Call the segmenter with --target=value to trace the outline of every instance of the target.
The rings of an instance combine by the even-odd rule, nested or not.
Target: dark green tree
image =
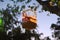
[[[3,15],[2,17],[0,17],[0,26],[1,28],[0,28],[0,40],[28,40],[28,39],[31,40],[30,38],[31,36],[35,36],[36,35],[37,37],[36,37],[37,39],[36,40],[38,39],[39,40],[38,37],[40,36],[38,34],[35,34],[33,33],[32,35],[30,31],[26,31],[26,33],[21,33],[21,29],[19,25],[17,28],[14,28],[14,25],[13,24],[17,25],[17,23],[20,23],[21,24],[21,22],[18,21],[18,18],[16,17],[16,14],[20,14],[20,12],[27,6],[23,5],[21,6],[21,9],[20,6],[18,6],[16,5],[19,1],[20,3],[26,0],[17,0],[15,1],[15,0],[9,0],[12,1],[14,4],[12,7],[10,4],[7,4],[7,6],[6,9],[4,9],[2,8],[2,10],[0,10],[0,15]],[[12,29],[12,31],[7,34],[7,32],[9,29]],[[25,3],[28,4],[31,0],[28,0]],[[0,0],[0,2],[4,2],[5,0]],[[32,9],[34,6],[29,6]],[[1,30],[4,30],[1,32]],[[37,10],[35,9],[35,10]],[[2,28],[4,28],[2,29]],[[37,8],[37,7],[36,7]]]
[[[42,9],[42,10],[49,11],[52,13],[57,15],[60,16],[60,0],[49,0],[45,1],[39,0],[35,0],[37,1],[41,4],[43,8]]]

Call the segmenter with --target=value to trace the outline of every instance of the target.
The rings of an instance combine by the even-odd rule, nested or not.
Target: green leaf
[[[2,27],[4,27],[3,23],[3,19],[1,17],[0,20],[0,32],[1,32],[5,29]]]
[[[4,25],[3,24],[3,21],[1,17],[0,19],[0,26]]]

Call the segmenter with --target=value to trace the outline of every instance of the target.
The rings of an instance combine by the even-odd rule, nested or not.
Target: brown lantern
[[[37,22],[36,11],[32,10],[33,9],[29,9],[27,10],[23,10],[22,13],[22,27],[26,29],[27,30],[35,29],[37,25]]]

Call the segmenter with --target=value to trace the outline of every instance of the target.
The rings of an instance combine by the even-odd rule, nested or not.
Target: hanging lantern
[[[37,25],[37,19],[36,14],[36,10],[32,9],[34,10],[31,9],[27,9],[29,10],[23,10],[22,13],[22,27],[26,29],[27,30],[35,29]]]

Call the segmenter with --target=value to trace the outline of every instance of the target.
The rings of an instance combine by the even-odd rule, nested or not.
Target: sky
[[[39,33],[43,33],[45,38],[45,36],[50,36],[50,38],[52,34],[52,30],[50,28],[51,24],[54,23],[56,24],[58,16],[55,14],[50,14],[50,12],[48,11],[43,10],[42,12],[41,8],[42,10],[42,5],[39,4],[36,0],[32,0],[30,3],[26,4],[24,2],[16,4],[18,5],[22,6],[20,5],[26,5],[26,9],[28,9],[27,5],[28,6],[29,5],[34,6],[38,6],[39,5],[38,9],[37,7],[37,13],[36,11],[37,15],[37,23],[38,27],[36,28],[36,32]],[[9,3],[13,6],[14,3],[12,1],[6,0],[6,1],[2,3],[1,1],[0,4],[0,9],[4,8],[5,10],[7,3]],[[21,16],[17,16],[20,21],[20,18],[19,17]],[[36,5],[33,5],[34,2]],[[40,14],[39,12],[40,10]]]

